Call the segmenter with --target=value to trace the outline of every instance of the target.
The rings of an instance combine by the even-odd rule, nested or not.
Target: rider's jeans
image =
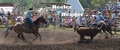
[[[32,25],[32,20],[30,18],[26,18],[27,23],[29,24],[29,28],[32,29],[33,23]]]

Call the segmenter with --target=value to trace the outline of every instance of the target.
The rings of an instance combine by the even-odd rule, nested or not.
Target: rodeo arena
[[[101,6],[98,5],[96,9],[84,8],[80,2],[78,1],[80,0],[68,0],[64,3],[40,3],[40,7],[36,9],[32,8],[34,7],[28,8],[25,12],[21,12],[21,4],[17,3],[19,4],[15,5],[10,3],[0,3],[0,34],[1,32],[0,39],[0,50],[120,50],[120,10],[120,1],[113,3],[110,1],[105,5],[105,9],[102,9]]]

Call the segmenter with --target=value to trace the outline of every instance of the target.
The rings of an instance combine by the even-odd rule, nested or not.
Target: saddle
[[[28,22],[24,21],[24,23],[19,22],[15,23],[14,27],[15,26],[19,24],[23,26],[28,29],[29,29],[29,25]]]

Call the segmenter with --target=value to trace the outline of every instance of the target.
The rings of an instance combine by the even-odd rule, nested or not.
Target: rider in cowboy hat
[[[30,9],[26,12],[25,17],[28,24],[29,24],[30,32],[33,32],[33,27],[32,29],[33,25],[32,20],[31,21],[32,15],[33,11],[34,12],[33,8],[28,8]]]

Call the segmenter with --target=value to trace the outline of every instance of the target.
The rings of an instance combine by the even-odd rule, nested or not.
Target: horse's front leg
[[[37,32],[38,35],[41,41],[42,41],[41,35]]]
[[[35,33],[33,33],[35,36],[35,38],[31,40],[34,41],[38,38],[38,35]]]
[[[111,38],[114,37],[112,33],[112,31],[107,31],[109,34],[110,32]]]
[[[25,40],[27,39],[25,39],[23,33],[22,33],[18,35],[19,38],[23,40],[23,41],[28,43],[31,44],[33,43]]]
[[[108,33],[105,31],[102,32],[106,33],[105,38],[106,39],[108,39]]]

